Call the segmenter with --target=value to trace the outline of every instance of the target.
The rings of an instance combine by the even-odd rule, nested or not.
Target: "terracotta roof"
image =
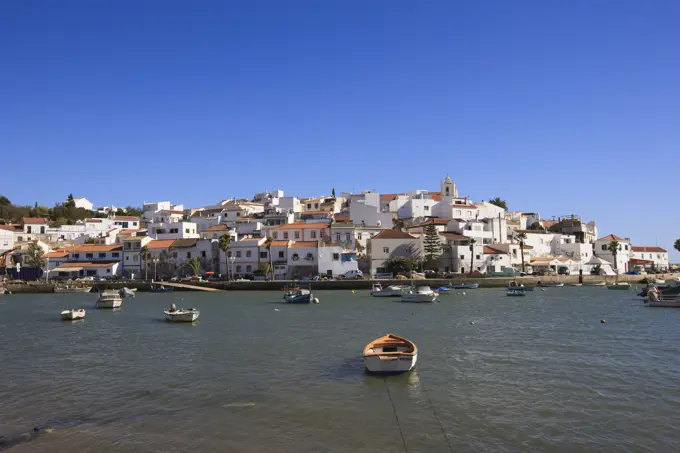
[[[475,205],[467,204],[451,204],[451,206],[455,208],[466,209],[475,209],[479,208]]]
[[[483,249],[483,253],[486,254],[507,254],[507,252],[500,250],[494,248],[489,246],[484,246]]]
[[[90,223],[102,223],[102,219],[86,219],[85,222]]]
[[[649,264],[649,265],[653,264],[653,261],[652,260],[648,260],[631,258],[630,260],[629,258],[629,264],[634,265],[644,265]]]
[[[286,247],[289,245],[289,241],[287,240],[275,240],[271,242],[271,246],[274,247]]]
[[[441,201],[442,197],[441,192],[430,192],[429,194],[431,199],[437,201]]]
[[[612,240],[620,241],[624,241],[624,239],[613,234],[611,234],[602,238],[598,239],[598,241],[614,241]]]
[[[631,246],[631,250],[634,252],[647,252],[652,253],[650,252],[661,253],[666,253],[668,252],[664,249],[660,247],[654,246]]]
[[[296,222],[298,223],[286,224],[278,226],[271,229],[279,230],[302,229],[321,229],[328,228],[329,224],[327,223],[310,223]]]
[[[136,233],[141,231],[143,230],[137,229],[125,229],[127,230],[123,230],[118,233],[119,236],[124,236],[131,235],[134,233]]]
[[[198,242],[199,240],[195,238],[189,238],[187,239],[178,239],[173,242],[171,246],[173,248],[184,248],[191,247],[195,246]]]
[[[146,245],[147,249],[163,249],[168,248],[176,241],[173,239],[169,240],[153,240]]]
[[[557,221],[553,220],[543,220],[542,222],[544,227],[546,228],[550,228],[551,227],[557,223],[558,223]]]
[[[457,233],[449,232],[440,232],[439,234],[444,237],[448,239],[461,240],[468,240],[471,238]]]
[[[118,261],[107,261],[105,262],[69,262],[60,264],[59,268],[106,268],[119,263]]]
[[[14,231],[21,230],[21,226],[19,225],[0,225],[0,229],[8,231]]]
[[[100,252],[115,251],[122,250],[122,245],[120,244],[107,245],[93,244],[82,244],[80,245],[71,246],[64,248],[68,251],[72,253],[89,252]]]
[[[336,214],[334,217],[335,221],[337,222],[350,221],[350,216],[347,214]]]
[[[45,258],[58,258],[67,257],[69,253],[67,251],[61,250],[56,250],[43,254],[42,257]]]
[[[138,220],[138,217],[132,216],[116,216],[112,219],[115,220],[123,220],[133,221]]]
[[[40,218],[25,217],[23,220],[24,224],[44,224],[48,222],[49,221],[45,218]]]
[[[554,260],[565,262],[570,260],[570,258],[562,256],[559,256],[555,257],[536,257],[531,259],[531,262],[550,262]]]
[[[317,248],[318,246],[318,241],[294,241],[288,246],[291,248]]]
[[[183,216],[184,212],[185,211],[177,210],[167,210],[168,213],[175,214],[182,214]]]
[[[226,231],[230,229],[226,226],[228,225],[221,224],[217,224],[219,225],[213,225],[202,231],[206,232],[221,231]]]
[[[411,226],[407,228],[413,228],[430,225],[430,224],[439,225],[448,225],[449,221],[448,219],[435,218],[431,218],[419,224]]]
[[[125,237],[121,240],[126,241],[133,241],[138,240],[142,241],[141,240],[148,237],[146,236],[127,236],[129,237]]]
[[[392,201],[398,198],[399,194],[381,194],[380,197],[381,201]]]
[[[377,234],[373,239],[416,239],[415,237],[408,233],[398,230],[390,229],[386,229]]]

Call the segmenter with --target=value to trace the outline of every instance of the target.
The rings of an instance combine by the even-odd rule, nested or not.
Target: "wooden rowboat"
[[[375,374],[399,374],[407,372],[414,368],[416,364],[418,351],[416,346],[413,342],[390,333],[367,344],[363,353],[365,366],[368,373]]]

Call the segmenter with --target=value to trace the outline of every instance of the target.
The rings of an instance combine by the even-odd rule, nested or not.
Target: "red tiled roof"
[[[507,254],[507,252],[500,250],[494,248],[489,246],[484,246],[483,249],[483,253],[486,254]]]
[[[287,240],[274,240],[271,242],[271,246],[274,247],[287,247],[289,243],[289,241]]]
[[[662,253],[666,253],[668,252],[664,249],[660,247],[656,246],[631,246],[631,250],[634,252]]]
[[[0,225],[0,229],[8,231],[14,231],[21,230],[21,226],[19,225]]]
[[[461,240],[468,240],[471,238],[457,233],[449,232],[441,232],[440,235],[443,236],[448,239]]]
[[[624,239],[613,234],[611,234],[602,238],[598,239],[598,241],[614,241],[612,240],[620,241],[624,241]]]
[[[653,264],[653,262],[652,260],[648,260],[631,258],[630,260],[629,258],[629,264],[634,265],[638,264],[641,265],[649,264]]]
[[[323,229],[328,228],[329,224],[324,222],[325,223],[305,223],[299,222],[297,223],[288,224],[280,225],[271,229],[278,230],[303,229]]]
[[[430,225],[430,224],[447,226],[450,220],[438,218],[431,218],[419,224],[411,226],[407,228],[413,228]]]
[[[148,249],[162,249],[169,248],[175,240],[171,239],[172,240],[153,240],[149,242],[146,246]]]
[[[126,221],[124,220],[133,221],[138,220],[138,217],[132,216],[116,216],[112,219],[115,220],[119,220]]]
[[[58,268],[76,268],[80,267],[87,268],[105,268],[110,267],[118,263],[118,261],[110,261],[108,262],[72,262],[62,263]]]
[[[222,231],[226,231],[230,229],[226,226],[228,225],[221,224],[217,224],[219,225],[214,225],[210,226],[204,230],[202,231],[207,232]]]
[[[125,229],[127,230],[123,230],[117,234],[120,236],[124,236],[131,235],[134,233],[136,233],[142,231],[141,229]]]
[[[78,245],[66,247],[66,251],[67,250],[72,253],[89,252],[100,252],[115,251],[122,250],[122,245],[120,244],[107,245],[89,244],[82,244]]]
[[[386,229],[377,234],[373,239],[415,239],[417,238],[408,233],[398,230],[390,229]]]
[[[289,247],[294,248],[317,248],[318,246],[318,241],[296,241],[291,243]]]
[[[49,221],[45,218],[40,218],[25,217],[23,220],[24,224],[44,224],[48,222]]]
[[[68,252],[63,250],[57,250],[49,252],[48,252],[42,255],[43,258],[60,258],[68,256]]]
[[[441,201],[442,199],[442,197],[441,192],[430,192],[429,194],[431,199],[437,201]]]
[[[85,222],[90,223],[102,223],[102,219],[86,219]]]
[[[479,208],[475,205],[469,204],[451,204],[451,206],[455,208],[466,209],[475,209]]]

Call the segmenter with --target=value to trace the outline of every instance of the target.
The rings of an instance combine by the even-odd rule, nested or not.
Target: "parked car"
[[[570,275],[570,271],[567,267],[563,266],[562,266],[558,268],[558,275]]]
[[[350,270],[341,276],[345,279],[363,279],[363,272],[359,270]]]

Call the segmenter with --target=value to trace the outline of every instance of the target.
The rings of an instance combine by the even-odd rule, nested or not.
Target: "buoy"
[[[352,290],[352,294],[355,294],[355,290]]]
[[[279,309],[275,308],[274,311],[279,311]]]
[[[462,295],[466,295],[466,292],[462,292]]]
[[[603,324],[607,323],[606,322],[605,318],[604,320],[603,318],[600,322]]]
[[[473,321],[470,322],[471,325],[475,325],[475,322]]]
[[[319,304],[319,300],[318,298],[314,298],[313,300],[315,304]]]

